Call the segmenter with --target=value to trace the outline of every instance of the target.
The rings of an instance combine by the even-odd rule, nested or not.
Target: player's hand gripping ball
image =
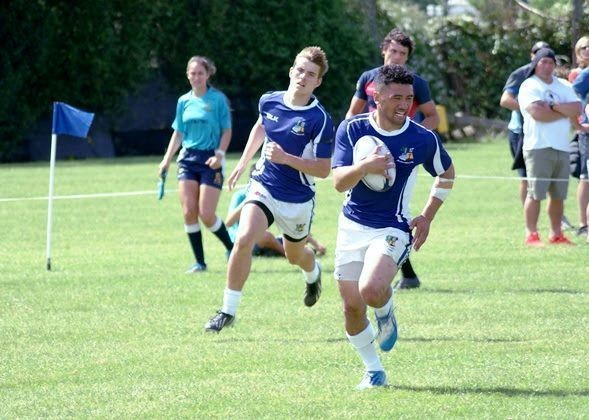
[[[390,153],[390,151],[384,142],[377,138],[372,136],[363,136],[355,144],[353,152],[353,161],[356,163],[364,159],[375,152],[375,149],[379,146],[378,152],[382,157]],[[395,166],[387,169],[386,172],[387,176],[380,174],[368,173],[362,178],[362,182],[369,188],[378,192],[383,192],[389,190],[392,186],[394,182],[396,174]]]

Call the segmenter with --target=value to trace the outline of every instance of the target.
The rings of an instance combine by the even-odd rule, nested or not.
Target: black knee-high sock
[[[201,264],[205,266],[204,253],[201,231],[195,232],[187,233],[196,261]]]
[[[222,222],[220,228],[213,232],[219,239],[221,241],[228,251],[231,251],[233,247],[233,243],[230,237],[226,228],[225,224]]]
[[[409,259],[407,259],[401,266],[401,268],[402,276],[406,278],[413,278],[417,277],[416,273],[414,271]]]

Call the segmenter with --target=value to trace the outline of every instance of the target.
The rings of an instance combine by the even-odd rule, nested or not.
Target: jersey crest
[[[291,132],[296,135],[304,135],[305,133],[305,123],[304,119],[300,118],[298,119],[297,119],[294,125],[291,129]]]

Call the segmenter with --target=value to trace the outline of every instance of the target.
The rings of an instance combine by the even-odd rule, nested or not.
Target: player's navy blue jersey
[[[375,80],[380,67],[377,67],[362,73],[356,84],[356,91],[354,96],[367,101],[365,112],[373,112],[376,108],[376,104],[374,100]],[[414,99],[409,112],[409,117],[414,118],[418,107],[419,106],[432,100],[431,94],[427,82],[420,76],[414,73],[413,72],[414,80],[413,85],[414,95]]]
[[[408,232],[410,219],[409,206],[419,166],[420,164],[434,177],[443,173],[451,166],[451,159],[433,132],[407,118],[400,129],[390,132],[380,129],[376,124],[373,113],[356,115],[348,120],[342,121],[337,130],[332,168],[352,165],[354,144],[362,137],[367,135],[376,137],[383,141],[389,149],[394,159],[396,170],[396,177],[391,189],[384,192],[377,192],[370,189],[361,181],[347,193],[343,208],[343,212],[346,217],[360,224],[376,228],[393,227]]]
[[[284,91],[264,93],[259,102],[259,111],[265,131],[264,148],[270,142],[276,142],[286,153],[303,158],[322,158],[329,159],[332,154],[332,146],[334,134],[333,120],[314,96],[307,106],[290,106],[284,103]],[[286,202],[300,203],[308,201],[314,197],[315,191],[314,177],[299,171],[287,165],[274,163],[265,159],[264,149],[253,173],[252,178],[263,184],[274,198]]]

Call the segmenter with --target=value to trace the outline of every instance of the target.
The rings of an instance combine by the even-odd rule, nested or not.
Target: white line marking
[[[119,192],[107,193],[81,194],[54,196],[53,199],[58,200],[95,198],[110,197],[122,197],[131,196],[152,195],[156,198],[157,190],[151,190],[149,191]],[[503,176],[466,175],[462,175],[455,177],[458,179],[480,180],[517,181],[524,179],[516,176],[507,177]],[[48,200],[48,196],[40,196],[38,197],[26,197],[4,198],[0,198],[0,203],[7,202]],[[552,180],[560,182],[570,181],[567,179],[537,178],[538,181],[548,181]],[[427,174],[419,174],[419,176],[431,178],[431,175]],[[166,189],[166,193],[178,191],[176,189]],[[323,179],[316,178],[317,181],[331,180],[331,177]],[[240,188],[246,186],[245,185],[237,185],[236,188]],[[226,186],[222,189],[226,190]]]

